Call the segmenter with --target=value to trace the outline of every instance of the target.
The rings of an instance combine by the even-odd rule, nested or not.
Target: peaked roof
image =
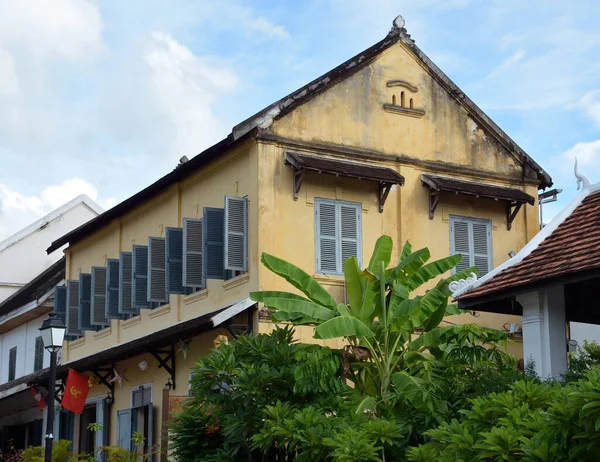
[[[0,242],[0,252],[2,252],[8,248],[43,228],[48,224],[76,206],[82,204],[97,215],[99,215],[105,211],[102,208],[86,195],[82,194],[44,216],[25,228],[12,235]]]
[[[48,254],[68,243],[75,243],[95,231],[107,225],[113,220],[124,215],[137,206],[155,196],[171,185],[189,176],[199,169],[212,162],[229,150],[261,129],[270,126],[273,121],[284,116],[321,93],[350,77],[370,63],[385,50],[400,42],[406,45],[440,85],[462,105],[470,115],[489,131],[509,152],[513,153],[536,172],[540,183],[539,188],[552,186],[552,178],[477,106],[472,100],[417,47],[404,27],[398,27],[395,20],[392,28],[385,38],[330,71],[270,105],[233,127],[228,137],[215,144],[154,183],[106,212],[55,241],[47,250]]]
[[[464,305],[470,304],[483,297],[487,299],[505,297],[509,290],[513,292],[525,292],[532,284],[551,283],[560,277],[600,269],[600,195],[600,183],[587,187],[525,246],[515,256],[496,268],[473,284],[469,285],[454,295],[457,300]]]

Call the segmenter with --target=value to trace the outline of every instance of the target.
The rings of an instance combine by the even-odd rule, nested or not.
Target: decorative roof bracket
[[[176,355],[174,343],[168,347],[162,349],[150,350],[150,352],[154,358],[159,362],[159,368],[164,368],[170,376],[173,390],[176,388],[176,379],[175,375],[176,369]]]
[[[507,202],[507,230],[511,231],[512,225],[512,224],[515,218],[523,204],[521,203],[515,203]]]
[[[439,203],[440,198],[440,194],[439,191],[435,191],[433,188],[429,188],[429,218],[431,221],[434,217],[434,214],[437,207]]]
[[[391,191],[392,184],[380,182],[379,185],[378,194],[378,198],[379,212],[382,213],[384,209],[384,206],[390,191]]]
[[[293,185],[293,194],[294,200],[298,200],[299,191],[302,185],[306,175],[306,169],[300,168],[293,166],[293,174],[294,178]]]
[[[114,383],[110,383],[108,379],[112,375],[113,371],[113,366],[109,367],[97,368],[91,369],[91,371],[101,384],[107,387],[114,396]]]

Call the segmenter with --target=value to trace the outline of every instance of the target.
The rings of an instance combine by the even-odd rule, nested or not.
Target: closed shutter
[[[132,448],[132,440],[131,442],[132,434],[132,409],[123,409],[117,411],[117,446],[124,449],[129,450]]]
[[[107,267],[95,267],[97,266],[91,268],[91,291],[92,295],[91,302],[91,323],[96,326],[107,326],[108,322],[106,316],[106,281]]]
[[[203,266],[203,253],[204,249],[203,238],[203,219],[184,218],[183,221],[183,285],[188,288],[193,287],[199,287],[204,288],[205,284]]]
[[[8,375],[8,380],[9,382],[15,380],[16,376],[17,351],[17,347],[13,347],[15,348],[10,349],[9,354]]]
[[[54,294],[54,311],[61,320],[66,327],[67,296],[67,290],[66,286],[56,286]]]
[[[344,264],[346,259],[353,256],[359,259],[360,249],[360,242],[361,238],[360,233],[360,223],[361,213],[360,206],[340,204],[339,209],[340,209],[341,237],[341,256],[342,256],[340,272],[343,273]]]
[[[225,279],[224,250],[224,210],[217,208],[203,208],[203,243],[204,245],[203,258],[204,279]]]
[[[79,329],[83,331],[86,330],[96,331],[96,327],[91,322],[91,274],[81,272],[79,282]]]
[[[107,259],[106,288],[106,319],[122,319],[123,317],[119,313],[119,282],[120,278],[119,275],[120,263],[118,259]]]
[[[119,273],[119,291],[118,312],[122,314],[138,314],[139,310],[133,307],[132,286],[133,275],[132,266],[132,252],[121,252],[119,262],[120,262]]]
[[[463,258],[453,272],[461,271],[474,266],[478,268],[478,277],[481,277],[491,271],[492,265],[491,221],[487,220],[475,219],[459,217],[451,217],[450,223],[451,251],[451,255],[461,254]]]
[[[97,449],[108,445],[108,433],[109,435],[108,426],[109,419],[108,410],[108,405],[104,399],[97,402],[96,407],[96,423],[99,424],[95,436],[95,445]],[[97,451],[95,460],[98,462],[104,462],[106,458],[104,451]]]
[[[166,245],[165,238],[149,237],[148,254],[148,283],[147,300],[157,302],[168,302],[168,297],[166,287]]]
[[[44,348],[42,336],[38,336],[35,340],[34,366],[34,372],[40,371],[43,367]]]
[[[79,281],[69,280],[67,283],[67,298],[66,321],[66,335],[77,336],[83,335],[79,328]]]
[[[178,228],[168,227],[165,232],[166,238],[166,264],[167,292],[170,294],[184,294],[183,279],[183,228]]]
[[[225,196],[225,237],[224,250],[225,270],[247,272],[248,270],[248,201],[246,197],[245,198]]]
[[[134,245],[132,251],[132,261],[133,279],[132,284],[133,306],[135,309],[149,308],[148,297],[148,246]]]
[[[339,273],[337,261],[338,261],[337,243],[336,208],[335,204],[328,202],[318,202],[316,209],[316,220],[317,228],[316,232],[317,238],[317,271],[320,273]]]

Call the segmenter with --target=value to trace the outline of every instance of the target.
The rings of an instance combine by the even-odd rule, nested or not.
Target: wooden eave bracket
[[[164,368],[170,376],[173,390],[177,389],[176,388],[176,379],[175,375],[176,371],[176,358],[175,345],[173,344],[169,347],[160,349],[150,350],[150,352],[154,358],[159,362],[159,368]]]
[[[392,185],[393,184],[381,182],[379,183],[378,196],[379,212],[382,213],[384,209],[384,206],[390,191],[391,191]]]
[[[435,211],[439,203],[440,197],[440,193],[439,191],[435,191],[434,189],[430,187],[429,190],[429,219],[433,221]]]
[[[113,371],[113,367],[105,367],[101,368],[97,368],[91,369],[91,371],[101,384],[105,386],[109,389],[110,393],[114,395],[114,383],[110,383],[109,379]]]
[[[299,192],[305,178],[306,173],[305,169],[299,168],[295,166],[292,166],[294,178],[293,185],[293,190],[294,200],[298,200]]]
[[[521,208],[523,204],[523,203],[520,202],[518,203],[507,201],[507,230],[511,231],[513,221]]]

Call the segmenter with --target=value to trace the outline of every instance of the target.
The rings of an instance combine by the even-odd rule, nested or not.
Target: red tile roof
[[[543,281],[551,278],[593,269],[600,269],[600,190],[594,190],[588,194],[574,210],[546,237],[528,254],[515,264],[508,266],[496,274],[491,273],[489,279],[482,280],[481,284],[457,296],[458,301],[464,301]]]

